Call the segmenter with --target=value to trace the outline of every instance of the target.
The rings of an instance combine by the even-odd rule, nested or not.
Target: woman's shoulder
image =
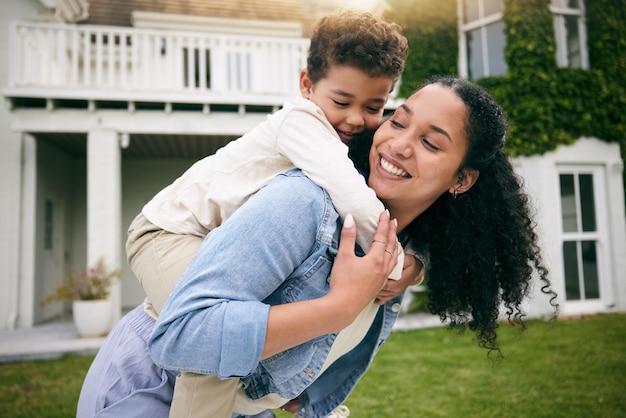
[[[319,223],[328,221],[336,218],[336,212],[329,195],[324,189],[315,183],[303,173],[300,169],[294,168],[285,171],[279,174],[255,195],[253,198],[262,200],[261,204],[268,205],[275,214],[293,217],[303,220],[304,216],[316,219]]]
[[[280,173],[264,187],[274,192],[281,192],[285,198],[290,198],[292,199],[297,196],[325,197],[327,194],[325,190],[315,183],[299,168],[292,168]]]

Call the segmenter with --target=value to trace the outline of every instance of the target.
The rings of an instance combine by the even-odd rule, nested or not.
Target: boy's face
[[[347,143],[360,133],[366,129],[376,129],[381,121],[385,103],[392,88],[393,80],[389,77],[382,77],[372,78],[363,71],[350,65],[332,65],[324,78],[313,84],[309,78],[306,69],[300,73],[300,88],[302,96],[310,100],[320,107],[329,121],[335,129],[343,142]]]

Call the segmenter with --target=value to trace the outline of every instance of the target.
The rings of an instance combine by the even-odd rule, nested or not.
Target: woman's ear
[[[472,169],[463,169],[461,173],[458,175],[457,182],[448,190],[454,197],[469,190],[473,186],[477,180],[479,176],[479,171]]]
[[[302,97],[308,99],[310,96],[312,88],[312,83],[309,77],[308,71],[307,69],[303,69],[300,71],[299,86]]]

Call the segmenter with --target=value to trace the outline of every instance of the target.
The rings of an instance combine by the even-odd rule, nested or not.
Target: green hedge
[[[457,74],[458,38],[456,23],[456,0],[431,1],[415,0],[388,0],[391,10],[390,19],[400,25],[403,29],[403,34],[407,37],[409,44],[409,54],[406,61],[399,92],[399,97],[408,97],[421,82],[431,76],[438,75]]]

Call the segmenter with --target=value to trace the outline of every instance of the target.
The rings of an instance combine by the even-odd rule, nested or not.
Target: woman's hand
[[[402,274],[400,280],[394,280],[388,279],[375,299],[375,303],[380,305],[385,303],[402,293],[410,286],[419,284],[423,278],[424,271],[422,263],[412,256],[407,254],[404,259],[404,264]]]
[[[356,230],[352,216],[347,215],[342,231],[338,253],[332,268],[330,278],[330,289],[327,294],[319,298],[272,306],[270,307],[267,325],[266,338],[261,357],[263,359],[322,335],[339,332],[353,322],[357,316],[379,293],[397,262],[397,253],[396,222],[389,219],[389,215],[386,211],[381,214],[371,250],[363,257],[355,255]]]
[[[335,301],[339,314],[343,314],[342,328],[350,324],[362,310],[378,295],[397,261],[398,245],[396,235],[396,221],[389,218],[389,214],[386,210],[379,216],[379,223],[369,252],[363,258],[355,255],[354,250],[356,235],[356,228],[351,216],[347,215],[342,231],[338,253],[332,268],[330,280],[330,291],[326,297],[330,300]]]

